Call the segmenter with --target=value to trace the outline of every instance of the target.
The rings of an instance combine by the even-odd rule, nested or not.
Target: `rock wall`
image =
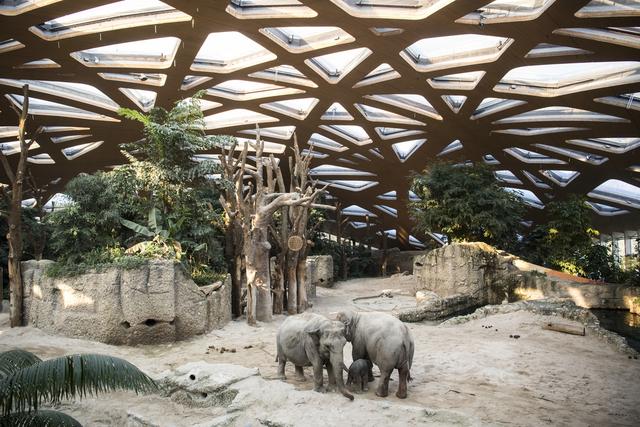
[[[415,290],[418,294],[416,308],[399,314],[408,320],[436,319],[477,306],[522,300],[531,300],[547,298],[562,298],[571,300],[579,307],[590,308],[631,309],[634,299],[640,295],[640,288],[624,285],[598,283],[551,270],[526,262],[483,243],[456,243],[433,250],[414,259]],[[420,291],[428,291],[437,297],[424,298],[420,295]]]
[[[32,261],[22,262],[24,289],[25,320],[30,325],[52,333],[73,337],[86,338],[112,344],[125,344],[130,345],[172,342],[208,332],[229,322],[231,318],[231,287],[229,277],[225,282],[199,288],[190,278],[181,265],[170,261],[152,260],[138,269],[127,270],[115,267],[73,277],[53,278],[45,276],[45,270],[53,261]]]
[[[317,256],[307,256],[306,263],[307,295],[310,297],[316,297],[316,286],[332,288],[334,282],[333,271],[333,258],[329,255],[319,255]]]

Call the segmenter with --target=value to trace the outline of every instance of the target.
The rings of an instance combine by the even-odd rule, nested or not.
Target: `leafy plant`
[[[63,399],[80,398],[105,392],[120,390],[131,390],[137,394],[156,391],[158,387],[154,381],[132,364],[122,359],[110,356],[93,354],[73,355],[64,356],[44,361],[33,354],[23,350],[10,350],[0,354],[0,425],[25,426],[80,426],[79,422],[68,415],[57,411],[40,409],[42,404],[57,404]]]
[[[490,168],[482,164],[463,166],[446,163],[435,163],[423,172],[413,177],[412,190],[421,200],[410,203],[409,208],[418,228],[426,232],[436,232],[446,234],[452,241],[481,241],[505,249],[511,249],[516,243],[525,206],[520,198],[499,186]]]

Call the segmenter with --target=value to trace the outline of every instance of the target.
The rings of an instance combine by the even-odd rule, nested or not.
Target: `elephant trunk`
[[[341,352],[339,355],[331,355],[331,364],[336,368],[333,371],[335,378],[337,388],[339,389],[342,395],[350,399],[350,400],[354,400],[354,396],[349,392],[345,386],[342,373],[344,365],[343,360],[343,356]]]

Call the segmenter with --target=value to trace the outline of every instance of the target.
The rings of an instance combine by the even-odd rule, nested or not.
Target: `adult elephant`
[[[313,366],[314,384],[314,391],[323,392],[323,366],[328,369],[329,389],[337,387],[342,394],[353,401],[353,396],[345,387],[342,374],[344,367],[343,350],[346,340],[344,333],[344,325],[340,322],[330,320],[323,316],[311,313],[306,313],[298,315],[290,316],[281,324],[277,334],[277,347],[278,375],[281,379],[285,379],[285,366],[287,361],[293,362],[298,378],[304,379],[303,366]]]
[[[337,314],[337,319],[344,324],[346,339],[352,343],[352,352],[353,360],[367,359],[377,365],[381,373],[380,382],[376,391],[377,396],[384,397],[388,396],[388,388],[390,376],[394,369],[398,369],[399,375],[399,384],[396,396],[402,399],[407,398],[407,383],[410,379],[410,373],[414,352],[414,342],[408,327],[400,320],[388,314],[373,312],[365,312],[359,313],[351,311],[344,311]],[[373,376],[370,368],[368,381],[373,381]]]

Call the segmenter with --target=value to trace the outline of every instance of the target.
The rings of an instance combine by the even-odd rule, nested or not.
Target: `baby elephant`
[[[361,391],[368,391],[368,374],[373,365],[371,361],[366,359],[358,359],[351,364],[347,372],[348,372],[347,386],[350,386],[352,384],[359,384]]]

